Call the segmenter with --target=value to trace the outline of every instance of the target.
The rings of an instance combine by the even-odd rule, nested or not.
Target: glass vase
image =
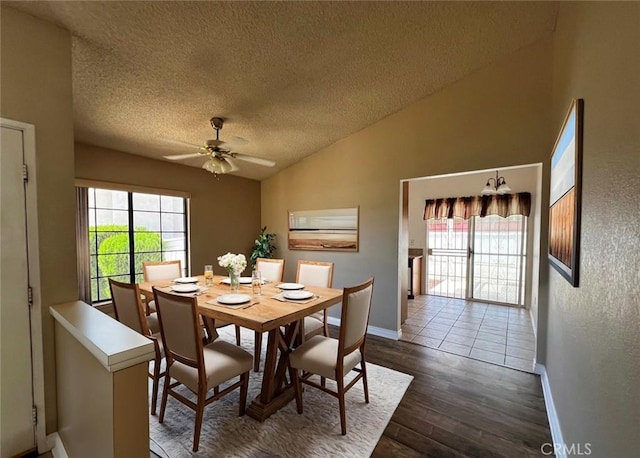
[[[229,271],[230,287],[231,291],[234,293],[238,292],[240,283],[240,275],[235,273],[234,271]]]

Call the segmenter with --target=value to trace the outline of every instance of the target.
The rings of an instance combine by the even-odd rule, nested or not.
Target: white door
[[[1,253],[0,276],[0,429],[1,435],[0,454],[2,458],[9,457],[34,448],[35,444],[35,431],[33,419],[33,399],[29,300],[28,293],[29,279],[28,275],[25,194],[23,175],[23,165],[24,155],[22,130],[1,127],[0,171],[0,243]]]

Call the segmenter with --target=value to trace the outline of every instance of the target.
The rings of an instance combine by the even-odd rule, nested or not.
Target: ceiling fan
[[[236,159],[268,167],[273,167],[276,163],[270,160],[231,151],[220,146],[228,144],[226,142],[219,139],[219,133],[223,126],[224,120],[218,117],[214,117],[210,119],[211,126],[216,130],[216,140],[207,140],[203,146],[199,146],[180,142],[172,142],[196,148],[200,148],[200,152],[175,155],[164,156],[164,158],[172,161],[189,159],[201,156],[208,156],[207,160],[201,167],[215,175],[230,173],[239,170],[234,160]]]

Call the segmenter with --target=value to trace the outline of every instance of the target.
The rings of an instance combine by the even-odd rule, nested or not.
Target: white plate
[[[252,280],[252,277],[240,277],[239,282],[241,284],[251,284]],[[228,277],[222,280],[221,279],[221,283],[226,284],[230,284],[230,280]]]
[[[199,286],[195,284],[177,284],[179,285],[175,285],[171,286],[171,290],[175,292],[182,293],[189,293],[199,291]]]
[[[277,288],[285,290],[299,290],[304,288],[304,284],[294,283],[282,283],[278,285],[277,284]]]
[[[176,283],[187,284],[193,283],[197,283],[199,279],[196,277],[180,277],[182,278],[177,278],[174,280],[172,280]]]
[[[282,295],[283,297],[287,299],[298,300],[302,300],[311,298],[315,295],[311,291],[297,290],[293,291],[285,291]]]
[[[221,304],[232,305],[240,304],[248,302],[251,300],[251,296],[244,294],[225,294],[227,295],[222,295],[217,298],[217,302]]]

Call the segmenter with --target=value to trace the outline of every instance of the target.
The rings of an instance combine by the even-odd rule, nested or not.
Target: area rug
[[[192,452],[195,416],[193,411],[171,397],[168,400],[163,424],[159,424],[157,416],[150,416],[151,449],[160,456],[173,458],[193,456],[224,457],[369,457],[413,378],[412,376],[373,364],[367,364],[370,404],[365,404],[362,384],[359,380],[346,394],[347,436],[341,436],[338,399],[311,387],[306,387],[303,396],[304,414],[297,413],[294,401],[261,423],[247,416],[238,417],[239,389],[211,404],[205,408],[199,450],[196,454]],[[262,373],[251,373],[247,404],[259,394]],[[253,353],[254,332],[242,329],[242,347]],[[221,338],[230,342],[236,342],[232,329],[220,331]]]

